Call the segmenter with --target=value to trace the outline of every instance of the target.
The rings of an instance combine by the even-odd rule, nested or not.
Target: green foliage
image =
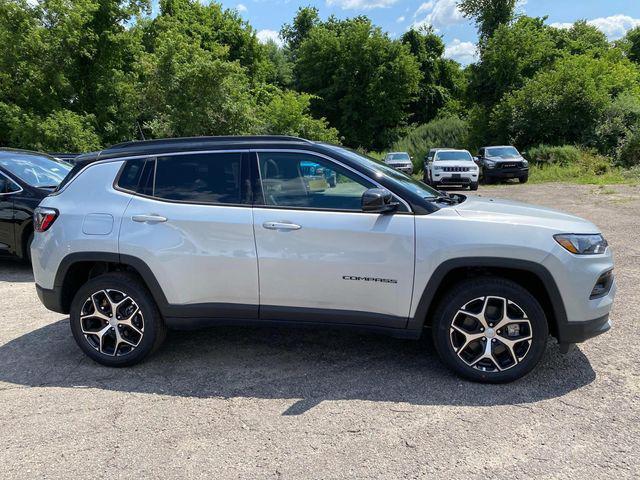
[[[312,29],[321,23],[318,9],[314,7],[300,7],[297,12],[292,24],[285,24],[280,31],[280,35],[289,49],[294,52],[299,48],[301,44],[307,37]]]
[[[507,24],[513,19],[516,2],[516,0],[462,0],[458,2],[458,7],[465,16],[474,20],[476,24],[478,32],[480,45],[483,45],[492,36],[499,26]]]
[[[413,157],[414,165],[414,171],[422,170],[423,166],[423,160],[425,156],[431,148],[443,147],[456,148],[466,148],[466,141],[468,134],[468,123],[461,119],[456,117],[448,117],[434,120],[426,124],[421,125],[413,129],[406,135],[392,144],[389,150],[396,151],[404,151],[409,153]]]
[[[327,122],[324,118],[318,119],[312,118],[309,114],[311,96],[307,94],[300,94],[289,91],[287,92],[279,92],[272,96],[271,100],[262,107],[260,114],[262,123],[260,133],[269,134],[277,134],[298,136],[312,140],[328,142],[335,144],[339,143],[337,130],[328,126]]]
[[[554,38],[558,48],[565,53],[572,55],[577,55],[588,54],[596,56],[605,54],[609,48],[609,43],[605,34],[596,27],[588,24],[585,20],[579,20],[573,24],[571,28],[567,29],[558,29],[552,28],[550,31]]]
[[[339,130],[348,146],[365,146],[371,149],[379,149],[389,145],[408,118],[407,107],[417,94],[420,77],[420,71],[416,60],[409,52],[407,47],[391,39],[363,16],[341,21],[334,18],[312,28],[297,50],[295,69],[298,88],[317,97],[312,103],[313,111],[319,116],[327,118],[330,124]]]
[[[578,164],[584,152],[574,145],[551,146],[542,144],[528,149],[525,154],[527,159],[533,162],[547,164],[555,164],[565,166],[571,164]]]
[[[501,101],[494,109],[489,123],[494,137],[501,143],[514,143],[522,147],[543,143],[554,144],[564,144],[571,143],[588,144],[594,138],[598,123],[603,117],[611,100],[624,92],[638,95],[639,78],[640,72],[626,60],[613,61],[607,58],[595,58],[584,55],[566,57],[557,62],[553,68],[540,72],[520,89],[505,95]]]
[[[625,167],[633,167],[640,168],[640,128],[638,128],[628,135],[622,140],[617,152],[618,163]]]
[[[442,38],[436,34],[432,27],[424,27],[419,30],[411,29],[401,36],[401,42],[408,46],[409,50],[418,62],[421,74],[418,97],[412,102],[410,109],[412,114],[411,121],[418,123],[425,123],[436,117],[441,109],[445,107],[456,110],[459,108],[456,104],[462,96],[464,90],[463,81],[463,75],[458,63],[443,58],[445,47]]]
[[[635,183],[636,181],[631,173],[615,167],[608,167],[606,171],[602,173],[595,173],[589,170],[586,170],[580,165],[573,164],[564,166],[555,164],[544,164],[538,165],[534,164],[530,166],[529,177],[529,183],[561,182],[583,184],[605,185],[627,183]]]
[[[627,54],[629,59],[634,62],[640,64],[640,26],[627,32],[627,35],[625,36],[625,40],[627,44]]]

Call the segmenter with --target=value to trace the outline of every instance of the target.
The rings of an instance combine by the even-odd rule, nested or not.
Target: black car
[[[520,183],[527,183],[529,174],[529,166],[528,162],[518,151],[514,146],[491,146],[480,148],[476,161],[481,169],[481,173],[485,183],[491,183],[497,180],[504,180],[513,178],[517,178]]]
[[[28,261],[30,254],[30,244],[33,237],[33,212],[43,198],[53,191],[71,169],[71,165],[45,154],[21,150],[7,149],[0,149],[0,254],[6,254],[13,255]]]

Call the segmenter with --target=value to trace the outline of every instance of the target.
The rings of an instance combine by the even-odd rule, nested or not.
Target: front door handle
[[[133,215],[131,219],[135,222],[153,224],[166,222],[168,218],[161,216],[151,214],[153,215]]]
[[[268,221],[263,223],[263,227],[266,229],[275,230],[297,230],[301,229],[301,226],[293,223],[287,222]]]

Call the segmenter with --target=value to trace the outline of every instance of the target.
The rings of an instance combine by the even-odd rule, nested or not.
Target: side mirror
[[[370,213],[390,213],[398,209],[399,204],[393,201],[393,196],[391,192],[383,188],[372,188],[365,191],[362,196],[362,211]]]

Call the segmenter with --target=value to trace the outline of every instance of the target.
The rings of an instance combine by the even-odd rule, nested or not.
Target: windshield
[[[48,187],[53,188],[60,184],[72,167],[66,163],[49,157],[33,154],[21,152],[4,151],[0,153],[0,165],[30,186],[43,188]]]
[[[466,151],[440,151],[436,153],[435,161],[474,161],[470,153]]]
[[[410,156],[406,153],[392,153],[387,156],[388,160],[403,160],[410,161]]]
[[[486,156],[507,158],[518,157],[520,156],[519,152],[513,147],[492,147],[486,149]]]
[[[332,145],[327,146],[355,161],[356,161],[370,172],[373,178],[377,178],[384,177],[401,188],[406,189],[426,199],[437,198],[441,194],[436,190],[391,167],[377,161],[370,157],[345,148]]]

